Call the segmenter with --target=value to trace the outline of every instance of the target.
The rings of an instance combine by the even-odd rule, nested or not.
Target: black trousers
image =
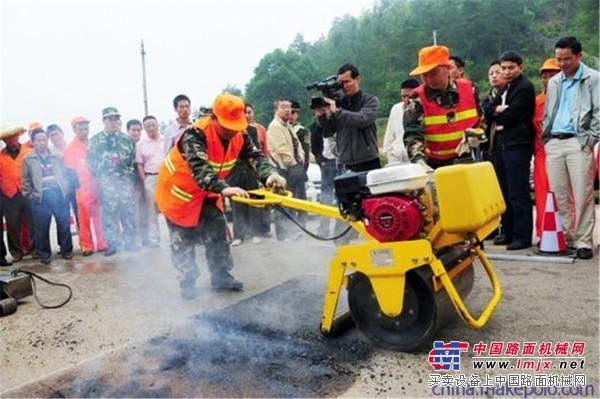
[[[6,260],[7,251],[6,246],[4,240],[4,230],[3,226],[4,222],[4,217],[3,213],[2,206],[0,203],[0,260]]]
[[[25,252],[29,252],[34,248],[33,231],[33,227],[31,223],[31,213],[29,204],[20,191],[11,198],[2,195],[2,206],[7,225],[8,248],[13,258],[21,258]],[[29,224],[29,238],[30,248],[23,248],[21,241],[21,233],[23,224]]]
[[[527,243],[531,243],[533,228],[533,219],[532,202],[530,194],[530,165],[532,154],[532,147],[528,144],[506,146],[503,135],[497,135],[496,148],[494,155],[494,166],[506,205],[506,211],[501,217],[501,233],[505,235],[508,241],[517,241]]]
[[[32,201],[31,205],[34,223],[35,242],[38,253],[41,260],[49,260],[52,254],[49,235],[50,226],[52,217],[54,217],[57,228],[58,241],[61,252],[64,256],[72,253],[73,249],[72,238],[70,230],[69,216],[69,204],[63,195],[59,187],[43,191],[42,202]]]

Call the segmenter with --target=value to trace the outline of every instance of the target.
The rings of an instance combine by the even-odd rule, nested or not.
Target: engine
[[[337,177],[334,181],[337,200],[342,215],[353,221],[362,220],[368,233],[380,242],[404,241],[414,239],[419,236],[424,226],[423,204],[420,202],[418,193],[425,185],[427,181],[427,176],[420,165],[401,165],[365,172],[357,172],[347,173]]]
[[[369,234],[380,242],[385,242],[411,240],[416,237],[420,233],[423,226],[423,219],[420,211],[421,206],[418,200],[414,198],[409,198],[402,195],[391,195],[387,196],[381,196],[364,199],[362,203],[363,213],[362,219]]]

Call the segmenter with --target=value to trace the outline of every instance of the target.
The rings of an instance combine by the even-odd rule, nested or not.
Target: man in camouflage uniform
[[[211,275],[211,286],[218,290],[240,291],[244,285],[229,273],[234,265],[226,235],[226,225],[223,209],[222,197],[249,197],[248,192],[239,187],[230,186],[225,180],[238,159],[256,157],[258,178],[268,187],[285,189],[285,179],[273,172],[271,167],[257,149],[247,134],[241,133],[248,127],[244,114],[244,104],[241,98],[228,94],[221,94],[214,101],[211,115],[196,122],[188,129],[169,152],[159,171],[155,195],[157,207],[165,217],[170,231],[171,257],[173,264],[181,273],[179,280],[182,298],[190,300],[196,297],[196,281],[199,275],[195,254],[195,245],[201,240],[205,245],[207,265]]]
[[[113,107],[109,107],[102,110],[104,130],[90,138],[88,153],[88,165],[91,172],[99,181],[103,231],[108,242],[108,246],[104,253],[105,256],[110,256],[116,253],[118,245],[122,236],[125,246],[125,250],[135,250],[135,233],[134,198],[135,157],[133,144],[127,135],[120,131],[121,123],[120,115],[117,109]]]

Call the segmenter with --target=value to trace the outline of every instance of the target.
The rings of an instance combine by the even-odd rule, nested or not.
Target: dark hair
[[[254,106],[250,103],[246,102],[244,108],[245,109],[249,107],[250,108],[253,110],[254,110]]]
[[[47,126],[46,131],[48,134],[52,133],[52,132],[57,130],[62,132],[62,129],[56,124],[51,124]]]
[[[290,100],[286,98],[278,98],[273,102],[274,110],[275,111],[276,111],[278,107],[280,102],[290,102]]]
[[[510,50],[505,52],[499,58],[500,62],[506,61],[511,62],[513,62],[519,65],[522,65],[523,61],[522,57],[519,53],[515,51]]]
[[[42,133],[46,134],[46,130],[45,132],[42,128],[36,128],[38,129],[34,129],[30,134],[31,140],[32,142],[35,141],[35,137],[39,134]]]
[[[142,125],[140,121],[136,119],[130,119],[126,124],[126,129],[129,130],[132,126],[137,125],[141,127],[142,127]]]
[[[157,118],[151,115],[148,115],[143,118],[142,123],[144,123],[148,120],[153,120],[157,121]]]
[[[184,94],[180,94],[175,97],[173,101],[173,105],[174,109],[176,109],[180,101],[187,101],[191,103],[190,99],[185,95]]]
[[[489,68],[495,65],[500,65],[500,60],[496,59],[497,60],[493,60],[489,65],[488,68]]]
[[[559,39],[555,45],[555,48],[566,49],[566,48],[570,48],[571,49],[573,54],[577,55],[581,53],[582,51],[582,47],[581,43],[576,37],[572,36],[567,36],[569,37],[563,37]]]
[[[420,82],[416,79],[412,78],[406,78],[401,84],[401,89],[413,89],[419,86],[420,86]]]
[[[340,75],[345,73],[349,71],[351,72],[351,77],[354,79],[360,75],[357,67],[350,63],[346,63],[339,68],[337,74]]]
[[[463,59],[461,57],[457,56],[450,56],[449,59],[454,61],[458,68],[459,67],[463,68],[465,67],[465,63]]]

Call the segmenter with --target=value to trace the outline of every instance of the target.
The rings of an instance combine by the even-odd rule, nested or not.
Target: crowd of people
[[[306,199],[307,167],[312,156],[321,169],[321,202],[334,204],[333,178],[342,173],[367,171],[380,168],[387,158],[387,164],[414,162],[433,169],[461,162],[488,160],[493,162],[507,206],[495,244],[514,250],[531,247],[534,227],[529,182],[532,155],[534,168],[536,214],[535,233],[540,238],[547,191],[554,192],[565,227],[567,240],[580,259],[591,259],[594,218],[593,180],[596,172],[593,151],[600,131],[598,72],[581,63],[582,45],[575,37],[563,37],[556,43],[554,56],[545,61],[540,68],[544,91],[536,97],[534,87],[524,75],[522,55],[508,50],[489,65],[490,92],[481,98],[476,86],[466,76],[464,61],[439,44],[420,49],[417,66],[410,74],[421,79],[405,78],[400,87],[401,101],[392,107],[381,151],[378,144],[376,121],[379,107],[378,97],[360,90],[361,76],[357,67],[348,63],[339,68],[337,76],[343,91],[343,99],[316,98],[309,104],[315,120],[308,130],[298,122],[302,104],[284,97],[273,101],[273,118],[266,128],[254,120],[254,107],[240,98],[226,93],[218,95],[209,114],[192,121],[190,97],[179,95],[172,100],[176,118],[162,133],[157,118],[151,115],[127,121],[124,133],[119,109],[110,106],[101,111],[103,130],[89,137],[89,119],[79,115],[70,122],[75,137],[67,144],[63,130],[56,125],[3,126],[0,136],[5,145],[0,154],[0,217],[6,220],[8,251],[1,236],[0,266],[20,261],[28,254],[46,264],[51,263],[50,230],[51,218],[55,219],[60,257],[71,259],[74,253],[69,215],[75,216],[82,257],[100,252],[109,257],[121,250],[134,252],[142,246],[156,248],[160,246],[159,215],[164,215],[169,229],[172,262],[180,272],[180,287],[183,298],[195,298],[198,273],[193,246],[204,242],[213,288],[239,291],[244,285],[229,273],[233,266],[230,247],[271,237],[271,212],[231,201],[234,234],[228,236],[223,199],[232,196],[248,197],[248,191],[262,185],[291,191],[296,198]],[[292,229],[288,219],[276,214],[274,223],[277,240],[297,240],[299,232]],[[331,236],[329,220],[321,220],[318,233],[323,236]],[[306,215],[301,212],[294,213],[299,224],[306,224]],[[458,148],[478,148],[478,156]],[[21,145],[20,136],[28,132],[29,140]],[[468,134],[480,130],[486,134]]]
[[[565,230],[566,244],[581,259],[593,258],[592,239],[595,219],[594,202],[594,181],[598,168],[598,160],[594,161],[594,148],[600,139],[599,73],[581,62],[583,52],[581,43],[574,37],[562,37],[556,42],[554,56],[544,61],[539,69],[544,91],[536,97],[534,86],[525,76],[522,56],[517,51],[507,51],[489,65],[490,92],[481,98],[475,85],[466,78],[462,58],[451,56],[446,46],[429,46],[420,50],[418,67],[410,73],[421,77],[422,83],[410,91],[415,82],[410,79],[404,80],[401,90],[403,101],[393,108],[385,135],[383,152],[390,162],[415,161],[433,169],[457,163],[487,160],[493,163],[507,208],[501,219],[501,228],[494,240],[495,245],[506,245],[506,250],[517,250],[532,247],[534,234],[541,239],[548,192],[554,194]],[[530,185],[532,158],[535,196],[536,222],[534,227]],[[461,152],[464,146],[478,149],[477,158],[473,151]],[[483,129],[486,134],[475,134]]]

